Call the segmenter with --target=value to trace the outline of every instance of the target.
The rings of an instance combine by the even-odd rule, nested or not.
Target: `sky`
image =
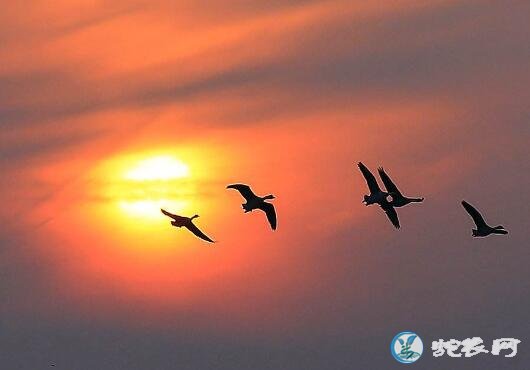
[[[0,226],[0,342],[2,368],[26,370],[53,368],[71,370],[202,369],[238,370],[397,369],[403,367],[390,356],[389,343],[399,331],[412,330],[421,336],[427,351],[415,366],[420,369],[528,369],[530,331],[529,228],[530,50],[529,2],[522,1],[238,1],[117,0],[33,1],[3,3],[0,19]],[[360,203],[368,189],[355,164],[361,161],[374,171],[383,165],[405,195],[426,197],[424,202],[399,209],[402,228],[396,231],[378,208]],[[496,338],[513,337],[522,340],[515,358],[486,355],[465,359],[433,358],[429,348],[432,340],[468,338],[482,336],[487,346]],[[236,182],[249,183],[258,195],[274,194],[279,229],[272,233],[262,213],[242,214],[240,195],[224,186]],[[472,222],[459,203],[464,199],[477,207],[491,225],[503,224],[510,234],[477,239],[471,237]],[[208,245],[184,230],[172,228],[159,207],[187,216],[200,215],[194,222],[218,243]]]

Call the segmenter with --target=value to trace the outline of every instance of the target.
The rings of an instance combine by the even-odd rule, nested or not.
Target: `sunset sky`
[[[0,332],[0,368],[27,370],[54,368],[69,370],[322,370],[402,368],[389,353],[390,340],[400,331],[413,330],[421,336],[427,349],[419,369],[527,369],[530,358],[530,281],[529,277],[530,177],[530,3],[526,1],[298,1],[47,0],[5,2],[0,13]],[[402,228],[396,231],[377,207],[360,204],[368,188],[355,164],[360,160],[374,171],[382,164],[406,196],[425,196],[425,202],[399,209]],[[495,338],[512,337],[522,340],[517,358],[482,356],[461,360],[433,359],[429,344],[436,339],[462,339],[480,335],[488,345]],[[274,194],[279,228],[272,233],[262,213],[242,214],[240,194],[224,187],[233,182],[249,183],[259,195]],[[477,207],[492,225],[505,225],[508,237],[471,238],[472,221],[459,203],[464,199]],[[193,222],[218,243],[211,246],[183,229],[174,229],[159,211],[161,207],[185,216],[201,215]]]

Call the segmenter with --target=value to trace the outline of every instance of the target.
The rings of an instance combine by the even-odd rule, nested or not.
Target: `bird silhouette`
[[[374,175],[370,171],[362,162],[358,162],[358,166],[366,181],[369,189],[370,193],[369,195],[364,195],[364,199],[363,202],[366,206],[374,204],[378,204],[383,210],[395,228],[399,229],[400,225],[398,215],[396,211],[392,205],[387,199],[389,193],[382,191],[379,186]]]
[[[264,201],[270,199],[275,199],[274,195],[267,195],[263,197],[257,196],[251,189],[248,185],[242,184],[232,184],[227,186],[227,189],[235,189],[242,195],[246,202],[241,205],[245,213],[253,211],[254,209],[258,209],[265,212],[267,218],[272,230],[276,230],[277,224],[277,218],[275,209],[273,204]]]
[[[399,190],[382,167],[379,167],[378,170],[379,175],[383,182],[387,191],[390,195],[392,199],[390,203],[394,208],[402,207],[412,202],[422,202],[425,198],[411,198],[403,196]]]
[[[173,214],[161,208],[161,212],[165,215],[173,219],[170,224],[176,227],[185,227],[195,235],[200,238],[208,242],[214,243],[214,241],[202,232],[197,226],[193,224],[192,220],[199,217],[199,215],[195,215],[191,217],[185,217]]]
[[[462,205],[472,218],[476,225],[477,229],[472,229],[472,237],[485,237],[491,234],[500,234],[504,235],[509,233],[505,230],[503,226],[492,227],[487,224],[481,214],[471,205],[465,201],[461,201]]]

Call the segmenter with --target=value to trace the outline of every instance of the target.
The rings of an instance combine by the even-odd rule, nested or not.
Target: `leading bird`
[[[275,199],[274,195],[270,194],[263,197],[257,196],[251,189],[248,185],[242,184],[232,184],[227,186],[227,189],[234,189],[238,191],[243,197],[246,201],[246,203],[242,204],[242,209],[243,207],[245,213],[258,209],[266,213],[267,218],[272,230],[276,230],[277,224],[277,218],[274,206],[270,203],[266,202],[266,200],[271,199]]]
[[[200,238],[208,242],[214,243],[214,241],[202,232],[197,226],[193,224],[192,220],[199,217],[199,215],[195,215],[191,217],[185,217],[173,214],[161,208],[161,212],[165,215],[173,219],[170,224],[176,227],[185,227],[195,235]]]
[[[505,230],[503,226],[492,227],[487,224],[482,216],[475,208],[465,201],[462,201],[462,205],[472,218],[476,225],[477,229],[472,229],[472,237],[485,237],[491,234],[500,234],[504,235],[509,233]]]

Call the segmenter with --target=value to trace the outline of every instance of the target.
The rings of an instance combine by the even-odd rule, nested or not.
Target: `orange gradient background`
[[[353,334],[356,322],[362,317],[364,334],[397,329],[414,305],[419,325],[444,325],[451,316],[463,321],[480,310],[483,323],[504,312],[506,301],[521,309],[513,314],[513,328],[529,304],[516,297],[528,296],[527,276],[528,174],[528,102],[530,97],[527,4],[462,1],[280,1],[264,2],[142,1],[38,1],[4,4],[0,20],[0,100],[1,238],[5,278],[3,315],[17,328],[18,322],[78,320],[91,325],[183,330],[277,338],[322,334],[327,338]],[[377,208],[360,204],[367,187],[355,164],[360,160],[373,170],[382,164],[406,195],[427,197],[425,203],[399,210],[402,229],[396,232]],[[279,230],[271,232],[262,213],[242,214],[240,195],[224,188],[234,182],[249,183],[259,195],[274,194]],[[492,223],[502,223],[510,232],[509,238],[470,239],[471,220],[458,204],[463,198],[478,206]],[[159,211],[160,206],[186,216],[201,215],[194,223],[218,243],[209,246],[183,229],[174,229]],[[433,296],[433,300],[402,301],[412,286],[416,296]],[[506,290],[498,280],[500,276],[511,286]],[[317,339],[308,348],[320,347]]]

